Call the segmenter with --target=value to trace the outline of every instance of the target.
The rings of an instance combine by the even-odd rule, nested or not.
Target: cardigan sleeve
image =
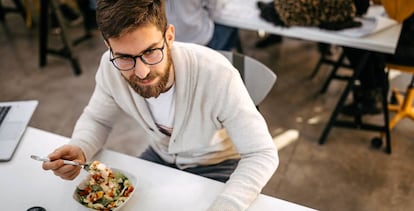
[[[81,115],[76,124],[73,132],[70,144],[78,145],[83,151],[88,162],[104,145],[111,130],[115,120],[120,111],[119,107],[109,93],[104,87],[108,87],[104,79],[105,77],[103,73],[104,65],[105,63],[101,61],[101,65],[98,69],[96,76],[96,86],[88,104]]]
[[[225,88],[219,96],[218,102],[218,106],[221,110],[219,118],[229,135],[241,157],[238,165],[234,172],[226,183],[223,191],[217,198],[210,208],[210,210],[245,210],[257,197],[263,188],[275,171],[279,163],[277,150],[274,144],[266,123],[263,117],[256,108],[249,95],[239,75],[235,74],[230,81],[227,81]]]

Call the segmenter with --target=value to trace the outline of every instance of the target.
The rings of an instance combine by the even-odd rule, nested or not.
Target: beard
[[[141,96],[145,98],[149,98],[153,97],[157,98],[160,94],[168,90],[167,84],[169,79],[170,71],[172,64],[172,60],[169,47],[168,49],[167,47],[167,63],[165,68],[163,72],[161,73],[151,70],[150,71],[148,75],[143,79],[141,79],[134,74],[127,78],[124,75],[124,78],[129,84],[134,91]],[[152,80],[156,78],[159,77],[160,79],[157,84],[144,86],[140,85],[140,82],[146,80]]]

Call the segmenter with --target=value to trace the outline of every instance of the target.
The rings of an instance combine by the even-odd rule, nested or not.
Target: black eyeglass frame
[[[112,58],[110,58],[110,60],[114,66],[115,67],[120,71],[129,71],[135,68],[136,64],[136,59],[139,58],[144,64],[149,65],[154,65],[158,64],[162,62],[164,58],[164,50],[166,41],[164,36],[163,38],[163,42],[164,40],[162,47],[158,48],[152,48],[145,50],[141,54],[134,56],[125,55],[119,56]],[[162,55],[159,61],[158,62],[150,63],[146,61],[143,57],[145,53],[147,53],[151,51],[157,51],[155,50],[161,51],[161,55]],[[117,66],[115,60],[119,58],[126,58],[124,57],[133,59],[134,62],[131,68],[127,69],[122,69]],[[111,47],[110,50],[111,56],[113,56],[113,52]]]

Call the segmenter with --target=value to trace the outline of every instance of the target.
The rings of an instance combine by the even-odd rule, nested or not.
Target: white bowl
[[[134,189],[125,200],[124,202],[115,208],[111,209],[114,211],[121,209],[129,200],[134,195],[136,187],[137,180],[136,177],[128,172],[119,169],[113,168],[111,168],[112,172],[114,173],[118,172],[121,173],[126,176],[132,185],[133,185]],[[99,209],[96,209],[89,207],[86,205],[80,202],[79,196],[76,191],[77,188],[75,188],[73,195],[73,199],[83,206],[89,209],[89,210],[93,210],[95,211]],[[79,186],[86,181],[89,180],[88,174],[83,181],[80,182],[77,187]]]

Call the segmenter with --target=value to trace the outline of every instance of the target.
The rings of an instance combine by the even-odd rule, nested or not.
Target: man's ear
[[[171,24],[169,24],[165,33],[165,37],[167,42],[169,46],[171,46],[175,38],[175,27]]]

